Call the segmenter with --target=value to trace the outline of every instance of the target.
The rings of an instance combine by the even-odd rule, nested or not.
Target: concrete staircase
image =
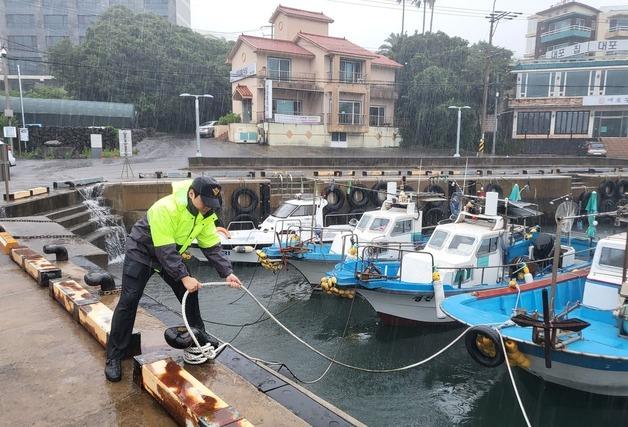
[[[615,137],[613,138],[601,138],[601,140],[605,145],[607,152],[607,157],[612,158],[623,158],[628,159],[628,138],[619,138]]]

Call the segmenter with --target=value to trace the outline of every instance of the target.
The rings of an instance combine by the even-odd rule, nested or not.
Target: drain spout
[[[102,292],[108,292],[116,290],[115,280],[111,274],[106,272],[98,273],[93,272],[85,274],[84,279],[85,283],[90,286],[100,286]]]
[[[52,244],[42,246],[44,254],[56,254],[56,261],[68,261],[68,252],[65,246]]]

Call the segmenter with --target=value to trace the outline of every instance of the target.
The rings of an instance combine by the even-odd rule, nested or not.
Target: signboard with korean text
[[[242,68],[235,70],[230,71],[230,82],[232,83],[254,75],[256,74],[256,63],[252,63]]]
[[[606,96],[583,96],[582,106],[603,106],[628,105],[628,95],[608,95]]]
[[[273,115],[272,109],[273,105],[273,80],[266,80],[265,83],[265,119],[272,119]]]
[[[275,114],[274,117],[274,123],[295,124],[320,124],[321,120],[320,116],[303,116],[295,115]]]
[[[24,142],[28,142],[29,140],[29,132],[28,128],[21,128],[19,129],[20,137],[20,141]]]
[[[589,41],[555,49],[548,51],[545,56],[548,59],[559,59],[592,52],[606,52],[608,53],[618,51],[624,51],[628,50],[628,40],[601,40],[597,41]]]
[[[119,132],[119,145],[120,157],[132,157],[132,134],[131,130],[122,130],[122,128]]]
[[[7,126],[3,127],[3,133],[5,138],[16,138],[17,136],[17,128],[13,126]]]

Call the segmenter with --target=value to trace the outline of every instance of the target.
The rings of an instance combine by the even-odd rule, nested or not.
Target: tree
[[[37,84],[33,88],[28,91],[24,93],[24,97],[33,98],[58,99],[70,99],[69,95],[65,89],[61,87],[55,87],[44,85]]]
[[[452,149],[456,131],[456,121],[455,112],[446,108],[451,105],[467,105],[472,108],[463,112],[461,147],[474,152],[480,135],[479,119],[482,100],[484,53],[485,43],[478,43],[470,46],[467,41],[457,37],[450,37],[441,32],[399,37],[390,36],[382,47],[391,54],[391,58],[404,65],[398,75],[397,83],[400,96],[397,101],[396,116],[405,146],[422,146]],[[493,46],[493,56],[494,75],[499,75],[502,83],[502,91],[514,88],[514,78],[509,72],[509,63],[513,53],[508,50]]]
[[[215,99],[201,102],[201,120],[214,119],[228,111],[231,104],[230,97],[229,68],[225,63],[225,58],[233,43],[221,39],[207,39],[189,29],[174,25],[155,15],[149,14],[135,14],[123,7],[117,6],[110,9],[88,30],[85,41],[75,47],[66,41],[58,43],[50,52],[52,72],[75,99],[133,103],[138,111],[138,121],[140,126],[172,131],[193,130],[194,126],[194,103],[188,99],[179,97],[179,93],[213,94]]]

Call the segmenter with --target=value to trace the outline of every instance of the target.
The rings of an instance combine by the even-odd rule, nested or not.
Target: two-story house
[[[273,30],[272,38],[241,35],[228,56],[227,62],[232,66],[231,77],[233,98],[232,105],[233,112],[241,115],[242,121],[229,135],[236,142],[257,140],[256,134],[262,134],[265,142],[274,145],[287,145],[373,147],[399,146],[399,132],[394,126],[394,104],[397,94],[395,83],[396,70],[402,66],[390,59],[369,51],[343,38],[328,36],[328,25],[334,21],[322,13],[278,6],[270,18]]]
[[[569,148],[569,141],[573,141],[575,146],[588,140],[603,138],[611,143],[620,143],[626,145],[628,134],[628,6],[594,8],[578,1],[560,3],[529,17],[525,59],[517,63],[511,71],[517,75],[516,97],[510,100],[509,105],[513,112],[513,122],[512,137],[517,140],[530,140],[552,152],[552,143],[563,139]]]

